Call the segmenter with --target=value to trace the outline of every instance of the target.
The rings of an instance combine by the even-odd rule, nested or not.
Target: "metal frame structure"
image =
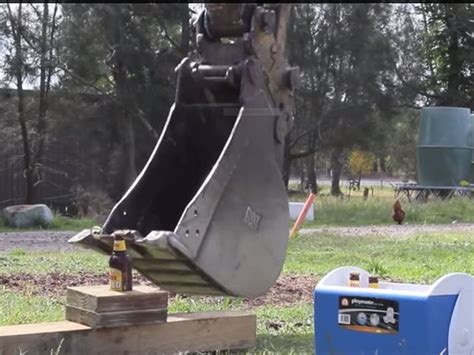
[[[426,186],[410,183],[408,184],[396,184],[394,194],[395,198],[400,198],[398,197],[403,196],[410,202],[414,201],[425,202],[429,200],[431,196],[432,197],[439,200],[445,200],[457,195],[463,197],[471,197],[474,191],[474,184],[466,187],[450,186]]]

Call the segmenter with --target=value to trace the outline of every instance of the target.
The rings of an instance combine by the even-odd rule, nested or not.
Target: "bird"
[[[394,212],[392,217],[394,221],[398,223],[400,225],[402,224],[405,217],[405,212],[402,208],[400,203],[397,199],[393,206],[393,208]]]

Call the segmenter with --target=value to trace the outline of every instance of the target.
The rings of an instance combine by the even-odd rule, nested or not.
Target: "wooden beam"
[[[89,326],[93,328],[106,327],[111,327],[133,325],[144,324],[162,322],[166,322],[167,316],[167,309],[156,309],[134,310],[103,312],[99,313],[78,308],[66,305],[66,320],[67,320]]]
[[[134,285],[132,291],[122,292],[112,291],[108,285],[96,285],[92,286],[67,287],[67,305],[86,310],[99,313],[106,312],[151,309],[160,309],[167,308],[168,293],[159,289],[142,285]]]
[[[69,287],[67,291],[66,320],[86,325],[94,328],[101,327],[110,327],[162,322],[166,321],[167,311],[168,293],[157,288],[140,285],[134,286],[133,290],[124,292],[112,291],[108,285]]]
[[[77,355],[82,354],[169,354],[188,351],[208,351],[229,349],[242,349],[256,346],[256,315],[243,312],[206,312],[204,313],[189,313],[169,315],[166,323],[160,323],[108,328],[101,328],[93,329],[84,325],[67,321],[52,323],[17,325],[0,327],[0,355],[14,355],[26,353],[30,355],[49,355],[60,346],[61,350],[59,354]]]

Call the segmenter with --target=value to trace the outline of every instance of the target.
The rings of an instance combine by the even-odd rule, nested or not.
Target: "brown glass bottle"
[[[369,278],[369,288],[379,288],[379,284],[378,277],[375,275],[370,275]]]
[[[349,282],[349,286],[352,287],[360,287],[360,273],[356,272],[351,272],[350,275]]]
[[[116,236],[114,240],[114,245],[113,252],[109,260],[109,265],[110,269],[109,273],[110,289],[116,291],[128,291],[132,290],[132,274],[131,261],[127,253],[125,240],[120,236]]]

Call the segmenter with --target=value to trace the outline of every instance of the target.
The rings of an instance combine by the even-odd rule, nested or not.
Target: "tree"
[[[11,54],[7,58],[7,62],[9,73],[15,80],[18,99],[17,110],[17,115],[22,137],[23,149],[24,174],[26,182],[25,189],[25,203],[32,203],[34,200],[34,169],[31,150],[31,144],[25,116],[25,109],[23,85],[28,69],[26,61],[21,33],[23,27],[24,17],[22,4],[17,5],[17,11],[15,15],[9,3],[6,6],[6,21],[3,28],[5,35],[11,37],[13,44],[9,49]]]
[[[301,68],[303,85],[298,99],[294,129],[290,134],[287,157],[290,161],[319,153],[328,154],[333,173],[331,192],[335,195],[340,194],[339,181],[346,155],[354,146],[366,149],[372,144],[371,140],[378,137],[376,133],[380,120],[389,120],[396,112],[397,98],[394,77],[396,65],[391,29],[389,25],[393,10],[392,6],[377,4],[295,4],[289,34],[289,60]]]
[[[384,152],[386,157],[387,170],[393,175],[397,175],[404,179],[416,179],[417,175],[416,152],[418,136],[419,120],[419,114],[418,110],[412,109],[404,109],[394,120],[389,130],[390,138],[386,143]]]
[[[363,151],[359,149],[353,149],[350,153],[348,157],[348,168],[351,174],[358,177],[359,181],[362,176],[371,172],[373,168],[374,163],[376,159],[374,154],[371,152]]]
[[[428,72],[426,79],[427,88],[436,98],[435,103],[439,105],[462,106],[473,106],[473,84],[471,74],[473,66],[474,42],[472,35],[472,20],[474,13],[474,7],[468,3],[459,3],[433,4],[425,3],[420,5],[419,9],[423,17],[424,31],[424,41],[423,52],[424,62]]]
[[[108,98],[116,113],[117,137],[111,156],[110,171],[115,178],[114,196],[121,196],[134,180],[138,171],[145,163],[164,123],[172,99],[173,89],[173,70],[189,49],[189,10],[187,4],[69,4],[64,6],[65,20],[63,38],[64,47],[62,84],[69,90],[83,92],[95,92]]]
[[[402,47],[410,49],[402,52],[406,55],[399,58],[399,65],[397,69],[397,78],[402,83],[405,94],[418,96],[412,101],[417,104],[412,106],[434,105],[473,107],[472,62],[473,52],[472,25],[471,20],[474,14],[474,9],[470,3],[451,3],[447,4],[439,3],[424,3],[419,5],[398,5],[400,15],[397,20],[397,25],[401,25],[397,42]]]
[[[16,6],[16,10],[9,4],[3,7],[2,11],[6,19],[2,26],[3,32],[10,41],[9,54],[6,61],[7,73],[15,82],[18,99],[17,112],[21,135],[23,150],[25,185],[25,203],[33,203],[37,201],[37,192],[39,185],[43,182],[44,164],[43,160],[47,130],[47,121],[48,99],[54,67],[53,63],[55,54],[54,42],[57,16],[57,3],[54,7],[53,16],[49,15],[49,6],[46,2],[39,9],[31,3],[26,12],[21,3]],[[37,121],[35,129],[29,129],[28,118],[26,117],[25,100],[23,85],[25,80],[36,76],[39,71],[39,83]]]

